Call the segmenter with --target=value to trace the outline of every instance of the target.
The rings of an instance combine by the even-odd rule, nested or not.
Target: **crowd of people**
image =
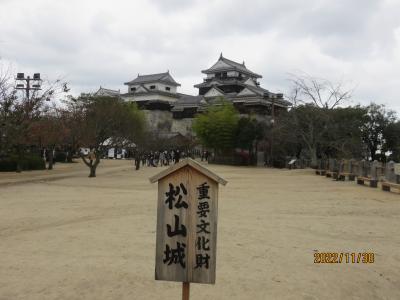
[[[136,170],[140,169],[140,166],[156,167],[161,166],[167,166],[178,163],[182,158],[190,157],[190,158],[194,159],[197,157],[201,158],[202,161],[208,161],[209,155],[210,155],[209,151],[191,150],[186,151],[177,149],[171,150],[141,152],[137,151],[134,155],[134,158]]]

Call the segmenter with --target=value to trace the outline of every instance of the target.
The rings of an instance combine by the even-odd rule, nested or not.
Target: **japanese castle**
[[[139,107],[145,111],[153,130],[168,132],[176,132],[184,135],[191,134],[191,125],[194,116],[206,110],[207,106],[212,105],[220,96],[232,102],[241,115],[250,115],[270,123],[272,110],[276,116],[282,110],[286,110],[290,103],[284,99],[282,93],[273,93],[261,87],[258,81],[262,76],[249,70],[244,63],[238,63],[223,57],[222,52],[218,60],[210,68],[201,71],[205,76],[202,82],[193,86],[199,89],[198,95],[189,95],[177,92],[180,85],[172,76],[169,71],[163,73],[144,75],[139,75],[134,79],[125,83],[129,89],[125,94],[118,91],[107,89],[101,87],[94,95],[113,96],[118,95],[126,101],[132,101],[137,103]]]

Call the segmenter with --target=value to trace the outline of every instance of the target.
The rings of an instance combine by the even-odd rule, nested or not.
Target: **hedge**
[[[46,166],[44,161],[41,157],[32,155],[25,155],[21,160],[22,171],[23,170],[42,170],[46,169]],[[0,159],[0,172],[15,171],[17,170],[17,157],[15,156],[11,156],[6,158]]]
[[[63,163],[66,162],[67,156],[65,152],[55,152],[55,155],[53,160],[55,161],[53,162],[59,162]]]

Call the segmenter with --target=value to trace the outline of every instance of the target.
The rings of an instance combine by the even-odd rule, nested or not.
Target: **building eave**
[[[230,68],[222,68],[214,70],[209,69],[203,70],[202,69],[201,73],[206,74],[212,74],[222,72],[236,71],[243,74],[248,75],[251,77],[256,78],[262,78],[262,75],[249,71],[245,71],[240,69],[236,67],[232,67]]]
[[[124,85],[139,85],[153,83],[160,83],[164,84],[178,87],[182,85],[178,83],[173,83],[169,81],[162,80],[158,80],[154,81],[155,80],[144,81],[136,82],[133,80],[134,81],[126,82],[125,81]]]
[[[150,92],[145,92],[131,93],[129,92],[125,94],[120,95],[123,96],[128,97],[143,96],[147,96],[160,95],[169,97],[177,99],[179,99],[179,95],[172,93],[170,93],[162,91],[148,91]]]

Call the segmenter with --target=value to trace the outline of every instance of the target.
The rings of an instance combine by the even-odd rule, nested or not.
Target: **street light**
[[[42,81],[40,77],[40,73],[34,73],[33,78],[29,76],[25,77],[25,73],[17,73],[16,80],[17,81],[16,88],[18,90],[25,90],[26,94],[26,97],[29,101],[30,97],[30,91],[32,90],[34,91],[41,90],[41,85]]]
[[[275,117],[275,102],[273,97],[271,105],[271,118],[270,122],[271,126],[270,146],[270,166],[272,169],[273,165],[273,150],[274,136],[273,129],[274,131]]]

